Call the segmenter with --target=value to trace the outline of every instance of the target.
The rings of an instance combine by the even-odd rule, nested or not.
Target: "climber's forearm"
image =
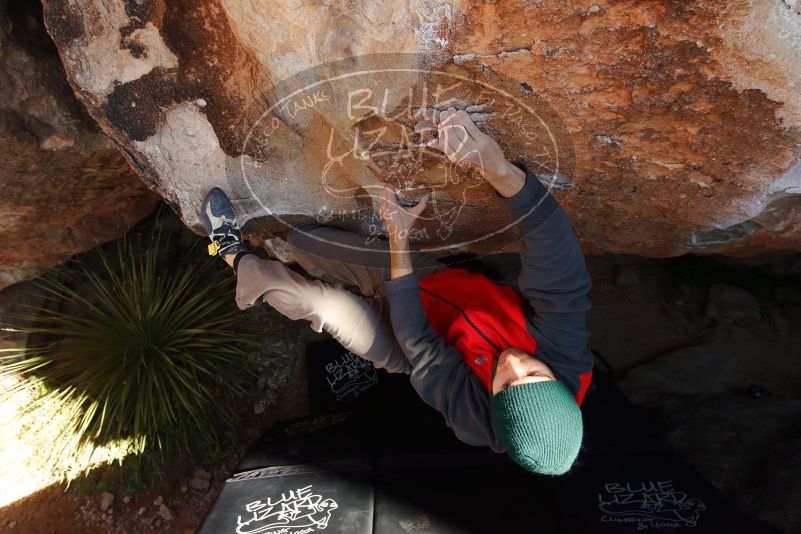
[[[515,196],[502,200],[518,223],[521,235],[520,257],[521,271],[518,283],[519,291],[530,301],[529,316],[533,327],[532,334],[537,341],[538,357],[547,362],[551,369],[575,391],[580,387],[579,376],[591,370],[593,359],[588,347],[589,330],[586,325],[586,313],[590,306],[588,295],[591,283],[579,241],[573,230],[569,217],[534,173],[526,168],[521,168],[526,175],[525,185]]]
[[[413,272],[411,255],[409,243],[408,234],[404,237],[399,237],[396,235],[391,234],[389,239],[391,258],[390,267],[390,279],[395,279],[404,276]]]

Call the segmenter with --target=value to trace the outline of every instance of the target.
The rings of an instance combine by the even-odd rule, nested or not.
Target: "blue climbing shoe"
[[[225,193],[220,189],[216,187],[209,191],[202,205],[200,216],[206,231],[212,242],[208,247],[209,256],[217,254],[221,256],[234,255],[250,249],[243,243],[240,229],[237,224],[232,204]]]

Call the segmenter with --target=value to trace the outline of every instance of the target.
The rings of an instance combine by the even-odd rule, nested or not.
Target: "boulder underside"
[[[151,213],[159,199],[139,179],[115,144],[104,134],[75,98],[68,84],[56,50],[42,24],[40,7],[34,3],[17,1],[0,4],[0,181],[2,185],[0,238],[3,252],[0,258],[0,289],[19,281],[30,278],[42,271],[66,260],[77,252],[82,252],[122,235],[135,223]]]
[[[456,167],[423,144],[435,133],[437,112],[450,106],[464,110],[500,143],[508,157],[534,169],[569,212],[586,251],[664,256],[688,253],[713,253],[742,256],[801,250],[801,4],[788,0],[737,1],[724,3],[531,1],[461,2],[430,1],[350,3],[210,0],[200,1],[44,0],[45,24],[57,47],[72,88],[105,133],[124,151],[147,184],[173,207],[188,226],[200,232],[198,210],[205,192],[214,185],[229,191],[252,239],[261,240],[313,220],[351,228],[373,239],[381,236],[370,195],[374,185],[389,181],[412,196],[433,191],[433,204],[413,238],[418,246],[441,252],[464,250],[483,252],[515,249],[513,222],[479,174]]]

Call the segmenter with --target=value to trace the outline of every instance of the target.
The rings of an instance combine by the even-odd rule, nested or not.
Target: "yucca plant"
[[[23,389],[38,391],[38,400],[27,408],[34,411],[38,405],[58,403],[66,413],[67,424],[54,431],[53,458],[69,453],[69,448],[125,443],[132,454],[148,456],[152,465],[153,452],[163,459],[211,448],[219,441],[220,433],[237,422],[237,404],[244,394],[243,379],[247,373],[245,350],[252,338],[239,332],[236,325],[242,314],[232,307],[231,274],[208,265],[198,268],[190,265],[170,273],[163,268],[163,241],[158,234],[146,249],[124,240],[111,255],[98,251],[93,267],[85,260],[76,260],[71,266],[41,278],[38,284],[46,295],[46,305],[14,318],[12,322],[26,324],[16,330],[29,334],[28,348],[8,351],[0,358],[0,378],[14,376],[18,382],[2,394],[9,395]]]

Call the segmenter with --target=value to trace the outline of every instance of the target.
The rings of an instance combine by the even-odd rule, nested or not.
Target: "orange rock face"
[[[159,199],[143,185],[118,149],[98,128],[76,100],[66,81],[55,49],[45,31],[35,3],[15,2],[0,6],[0,182],[3,191],[0,200],[2,252],[0,259],[0,289],[19,281],[30,278],[74,255],[122,235],[134,224],[152,212]]]
[[[419,246],[438,251],[464,249],[485,252],[513,248],[512,222],[479,174],[456,167],[423,145],[435,133],[436,112],[449,106],[467,110],[478,125],[498,140],[508,157],[531,166],[567,209],[587,251],[667,256],[691,252],[744,256],[801,249],[801,5],[793,1],[671,2],[585,2],[541,0],[371,2],[359,7],[329,1],[288,3],[269,0],[148,1],[80,0],[68,3],[45,0],[45,23],[57,46],[73,89],[101,126],[133,160],[147,183],[170,203],[189,226],[199,230],[198,208],[208,188],[219,185],[230,193],[252,239],[264,238],[311,219],[336,224],[379,238],[381,232],[371,202],[370,188],[387,181],[413,196],[433,191],[433,206],[413,238]]]

